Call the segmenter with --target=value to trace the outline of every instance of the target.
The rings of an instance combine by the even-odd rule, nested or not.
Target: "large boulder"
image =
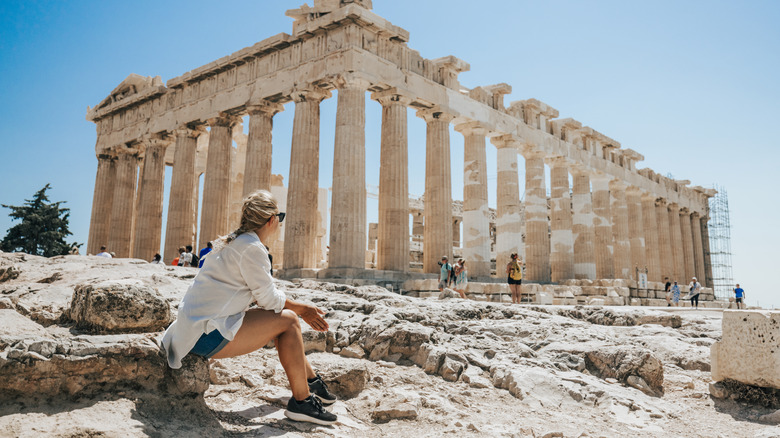
[[[75,322],[78,328],[86,329],[101,333],[129,333],[152,332],[164,329],[173,319],[168,302],[153,288],[138,280],[128,279],[124,280],[112,280],[91,284],[83,284],[76,287],[70,306],[65,315]]]
[[[589,351],[585,354],[586,366],[592,373],[604,378],[613,378],[653,396],[659,396],[663,394],[663,363],[648,350],[634,347],[614,346],[606,346]]]
[[[780,311],[738,310],[724,310],[722,322],[722,339],[711,346],[711,371],[713,380],[718,381],[729,379],[749,385],[768,388],[780,389],[780,329]]]

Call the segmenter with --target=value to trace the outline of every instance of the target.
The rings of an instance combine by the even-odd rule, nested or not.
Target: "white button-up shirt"
[[[227,340],[232,340],[242,324],[246,310],[253,300],[257,302],[258,306],[278,313],[282,311],[286,300],[284,292],[276,289],[270,271],[271,266],[266,248],[255,233],[250,231],[242,234],[219,251],[211,253],[183,298],[179,306],[177,319],[167,329],[162,340],[170,367],[176,369],[180,368],[182,358],[187,355],[204,333],[209,333],[216,329]]]

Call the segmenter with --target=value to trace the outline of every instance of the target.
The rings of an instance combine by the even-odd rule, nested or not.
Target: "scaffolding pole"
[[[727,193],[724,187],[716,185],[717,194],[709,200],[710,214],[708,225],[710,242],[710,257],[712,266],[713,286],[715,296],[719,299],[727,299],[732,296],[734,285],[732,270],[732,254],[730,244],[730,217]]]

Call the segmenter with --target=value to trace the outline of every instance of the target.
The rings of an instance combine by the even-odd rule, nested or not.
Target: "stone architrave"
[[[263,101],[259,103],[247,106],[247,111],[249,115],[249,125],[243,186],[243,198],[258,189],[271,190],[272,154],[272,138],[273,116],[284,109],[281,104],[267,101]]]
[[[609,179],[600,175],[596,175],[591,179],[592,187],[594,242],[594,248],[596,263],[596,278],[603,279],[608,279],[615,278],[614,263],[613,234],[612,218],[610,202]]]
[[[683,284],[687,284],[695,274],[695,267],[693,243],[693,238],[691,226],[690,212],[688,208],[684,207],[680,209],[681,243],[683,251],[684,269],[684,275]]]
[[[232,127],[240,121],[238,117],[226,115],[208,120],[210,132],[204,182],[199,242],[202,245],[230,232],[228,222],[230,202],[230,195],[232,163]]]
[[[663,280],[663,276],[661,275],[659,243],[658,234],[658,226],[655,207],[655,195],[644,193],[641,198],[641,202],[644,228],[645,242],[645,250],[648,273],[648,281],[655,281],[659,282]]]
[[[417,115],[425,120],[427,124],[426,147],[426,164],[424,226],[423,259],[423,270],[427,273],[439,273],[439,268],[437,262],[444,256],[452,259],[452,213],[450,149],[449,123],[454,117],[436,108],[417,111]]]
[[[695,211],[691,215],[691,228],[693,241],[694,269],[695,275],[701,284],[706,284],[706,275],[704,261],[703,241],[701,227],[701,215]]]
[[[575,279],[596,279],[596,266],[594,246],[593,214],[590,181],[590,176],[588,172],[577,168],[571,168],[573,182],[572,187],[573,222],[572,231],[574,242],[574,261]]]
[[[670,230],[668,209],[666,200],[662,198],[656,198],[655,205],[659,246],[660,278],[668,277],[671,280],[674,275],[673,262],[673,249],[671,243],[671,237]]]
[[[520,258],[525,260],[524,244],[522,234],[522,222],[519,186],[518,162],[517,158],[520,141],[516,137],[509,135],[498,136],[490,139],[497,149],[497,205],[496,228],[496,276],[502,278],[505,274],[505,268],[510,261],[511,253],[517,252]]]
[[[292,96],[295,104],[287,203],[288,217],[285,228],[283,269],[312,269],[316,267],[317,261],[315,242],[317,235],[319,164],[319,147],[320,101],[331,96],[329,91],[314,88],[295,90]]]
[[[711,259],[710,242],[709,237],[708,224],[709,218],[704,215],[701,219],[702,241],[703,245],[705,269],[705,282],[701,283],[706,287],[713,287],[713,279]]]
[[[631,263],[631,248],[629,236],[628,213],[628,208],[626,202],[626,185],[620,181],[614,180],[609,182],[612,201],[611,202],[613,222],[614,248],[614,262],[615,278],[625,279],[629,279],[633,277],[633,267]]]
[[[522,153],[525,159],[526,169],[525,209],[526,241],[525,249],[526,255],[526,273],[525,278],[530,282],[540,282],[545,283],[550,282],[550,245],[547,200],[545,184],[544,159],[544,153],[536,150],[525,144]]]
[[[487,166],[485,137],[488,132],[480,123],[469,123],[458,125],[455,129],[464,135],[464,181],[463,204],[463,256],[467,262],[469,277],[489,277],[491,270],[489,216],[487,182]]]
[[[108,246],[114,188],[114,183],[116,175],[115,157],[109,154],[102,153],[97,156],[98,162],[90,225],[87,249],[87,254],[96,254],[100,252],[101,246]]]
[[[172,169],[171,183],[163,260],[169,264],[178,254],[178,248],[193,243],[193,230],[196,224],[197,182],[197,177],[195,173],[195,162],[198,137],[206,132],[203,126],[199,126],[195,128],[183,127],[174,131],[175,135],[174,158]]]
[[[408,271],[409,261],[409,243],[410,237],[409,220],[408,177],[408,136],[407,107],[412,99],[404,96],[393,89],[371,95],[382,105],[381,161],[379,180],[379,200],[377,234],[377,270]]]
[[[160,138],[152,138],[144,140],[144,152],[142,178],[139,182],[138,193],[138,208],[135,221],[135,232],[133,257],[151,261],[154,255],[160,251],[161,240],[165,169],[165,151],[172,142],[171,137],[167,135]]]
[[[677,281],[681,285],[686,284],[686,266],[684,258],[684,248],[682,236],[682,229],[680,217],[680,209],[678,203],[670,203],[668,209],[672,252],[673,266],[673,276],[672,281]]]
[[[628,214],[629,234],[631,253],[631,279],[638,280],[636,273],[638,268],[638,272],[645,272],[647,265],[644,228],[641,199],[641,193],[638,188],[631,186],[626,191],[626,201],[628,209]]]
[[[550,204],[550,230],[551,238],[550,247],[551,281],[556,283],[575,278],[574,253],[574,241],[572,231],[572,204],[569,181],[569,165],[564,157],[554,157],[547,159],[550,170],[551,187]]]
[[[118,257],[131,257],[133,224],[135,215],[135,204],[138,161],[138,149],[133,149],[118,151],[116,165],[116,178],[114,184],[114,188],[108,246],[107,251],[112,252]]]
[[[365,134],[365,95],[370,83],[352,75],[342,75],[335,81],[338,91],[334,151],[330,237],[328,263],[328,268],[365,268],[366,236]]]

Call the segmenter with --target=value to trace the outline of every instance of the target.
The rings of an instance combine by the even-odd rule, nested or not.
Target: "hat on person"
[[[441,257],[442,260],[447,259],[448,261],[448,256],[445,255]]]
[[[692,277],[693,280],[697,280],[697,278],[696,277]]]

